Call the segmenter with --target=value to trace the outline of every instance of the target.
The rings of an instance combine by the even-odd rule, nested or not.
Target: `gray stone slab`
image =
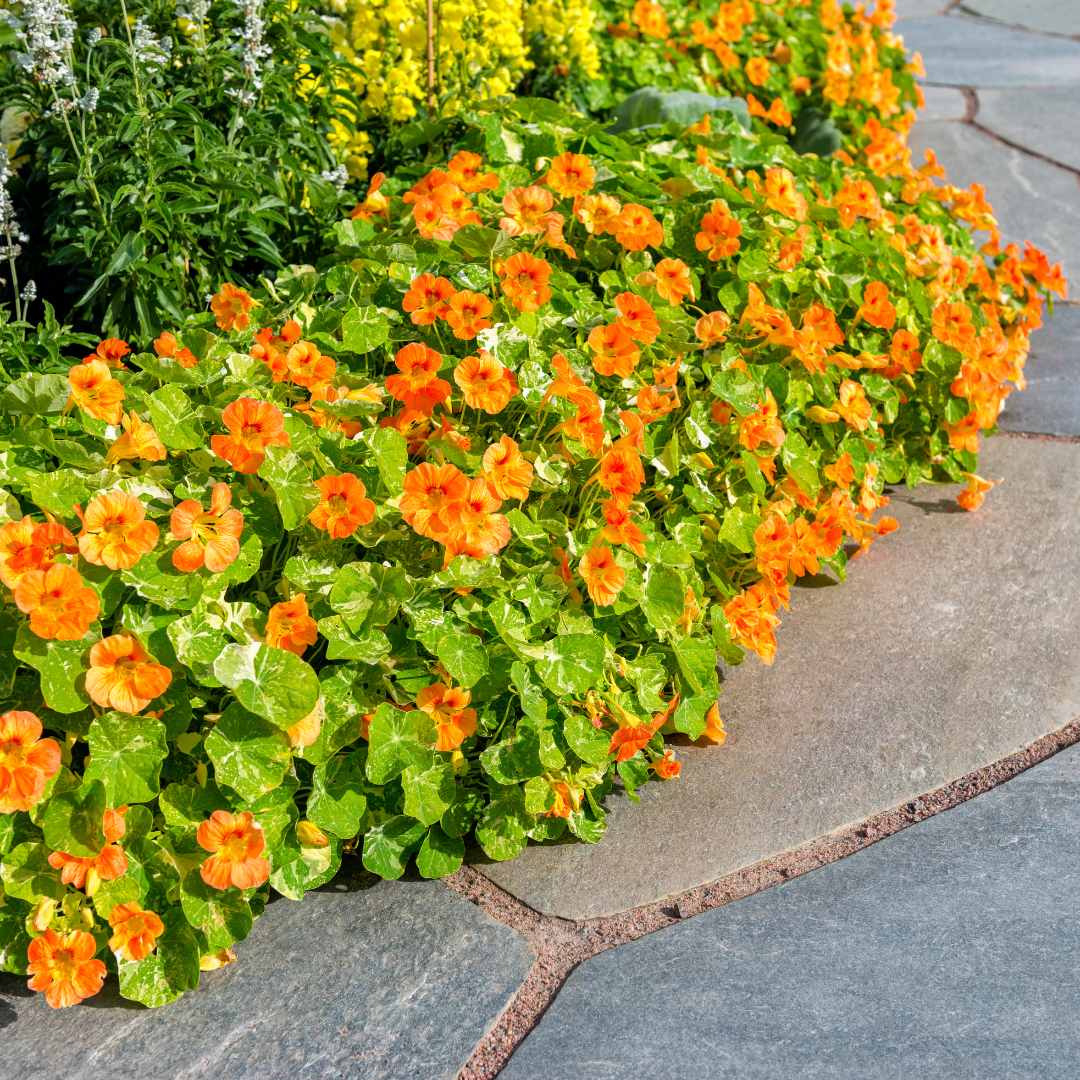
[[[895,10],[899,22],[911,18],[942,14],[948,6],[950,0],[898,0]]]
[[[976,120],[978,124],[1017,145],[1071,168],[1080,169],[1080,89],[1073,87],[1046,87],[981,90],[978,95],[979,105]]]
[[[1080,437],[1080,307],[1057,306],[1054,318],[1045,320],[1043,327],[1032,336],[1032,351],[1025,367],[1027,387],[1022,393],[1012,392],[998,420],[1003,429],[1012,431]]]
[[[158,1080],[203,1077],[218,1080],[265,1080],[304,1077],[453,1078],[507,1005],[532,966],[533,952],[525,940],[438,882],[383,882],[366,874],[352,881],[345,875],[297,903],[279,898],[256,923],[248,940],[234,947],[239,962],[203,975],[199,988],[162,1009],[148,1010],[120,999],[113,975],[98,995],[73,1008],[53,1010],[14,976],[0,975],[0,1077],[7,1080]]]
[[[965,11],[1003,23],[1048,33],[1072,36],[1080,35],[1080,5],[1074,0],[966,0],[961,6]]]
[[[1080,42],[1035,34],[974,19],[950,15],[915,19],[903,23],[899,28],[907,48],[921,53],[929,82],[948,85],[972,87],[1080,85]]]
[[[979,467],[982,475],[1005,479],[975,515],[959,510],[953,486],[897,490],[888,509],[902,526],[853,562],[844,586],[793,589],[792,610],[783,616],[776,662],[769,668],[754,658],[725,673],[720,708],[730,736],[721,748],[680,747],[681,777],[642,788],[639,806],[614,793],[607,800],[609,828],[600,845],[531,845],[514,861],[477,867],[537,910],[574,919],[604,915],[678,894],[866,818],[1004,757],[1080,716],[1080,582],[1075,555],[1080,548],[1080,445],[1004,438],[987,440]]]
[[[914,1076],[978,1080],[1075,1078],[1080,1054],[1080,943],[1075,891],[1080,876],[1080,751],[1074,747],[991,792],[798,879],[683,922],[589,960],[571,975],[559,997],[501,1074],[504,1080],[613,1080],[617,1078],[779,1080],[911,1080]]]
[[[908,137],[913,163],[922,164],[925,149],[932,148],[947,171],[947,181],[966,188],[975,183],[983,184],[1000,226],[1004,242],[1029,240],[1043,250],[1052,263],[1060,261],[1066,276],[1074,281],[1080,280],[1080,182],[1075,174],[1006,146],[968,125],[956,123],[917,123]]]
[[[968,105],[967,98],[962,90],[954,87],[927,85],[922,86],[925,100],[925,109],[919,112],[918,117],[920,123],[943,121],[957,121],[964,120],[967,114]]]

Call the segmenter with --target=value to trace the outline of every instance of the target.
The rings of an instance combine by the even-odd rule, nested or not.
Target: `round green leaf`
[[[214,765],[217,780],[230,786],[249,802],[280,784],[291,759],[290,739],[284,732],[234,702],[221,716],[205,742],[206,751]]]
[[[364,837],[363,852],[363,864],[366,869],[387,879],[396,879],[402,876],[411,853],[419,848],[427,834],[427,829],[413,818],[399,815],[371,829]]]
[[[472,687],[488,670],[488,658],[486,650],[478,637],[470,634],[448,634],[439,640],[437,652],[438,658],[457,683],[464,687]]]
[[[253,919],[250,904],[242,891],[233,886],[223,890],[214,888],[205,882],[200,873],[193,872],[186,875],[181,888],[181,902],[183,911],[191,925],[202,931],[212,949],[226,948],[234,943],[245,939],[251,930]]]
[[[558,695],[580,695],[602,680],[605,655],[605,646],[602,637],[579,634],[567,634],[554,638],[546,644],[544,656],[535,661],[536,671],[547,687]]]
[[[25,843],[18,846],[4,858],[0,871],[6,893],[12,897],[34,903],[41,898],[60,900],[68,889],[61,881],[61,871],[52,867],[48,861],[50,850],[44,843]]]
[[[274,869],[270,876],[270,884],[285,897],[301,902],[305,892],[318,887],[331,879],[340,867],[342,847],[341,840],[336,837],[329,837],[329,843],[321,847],[301,845],[293,831],[273,851]]]
[[[368,779],[376,785],[386,784],[410,765],[428,769],[433,763],[433,753],[431,749],[437,738],[437,733],[429,714],[419,710],[406,712],[385,703],[379,705],[369,727],[369,744],[366,768]]]
[[[360,757],[356,755],[336,756],[315,769],[307,805],[307,818],[320,828],[346,840],[356,835],[359,828],[359,821],[366,809],[367,801],[364,791],[364,774]]]
[[[101,629],[99,623],[92,623],[85,638],[74,641],[44,640],[32,632],[28,622],[19,627],[13,652],[18,659],[39,671],[41,678],[41,691],[48,708],[59,713],[80,712],[92,702],[85,690],[85,675],[89,665],[86,658],[91,646],[101,640]]]
[[[462,863],[465,849],[464,841],[459,837],[450,837],[435,823],[430,828],[417,856],[417,868],[424,878],[440,878],[456,872]]]
[[[165,727],[160,721],[150,717],[110,712],[96,719],[91,725],[88,737],[91,759],[83,778],[101,780],[107,789],[110,807],[146,802],[158,795],[161,764],[168,754]]]
[[[159,1007],[178,998],[187,990],[198,986],[200,974],[200,951],[197,938],[182,909],[174,907],[162,913],[163,933],[157,939],[155,951],[141,961],[133,962],[120,959],[117,963],[121,996],[149,1007]]]
[[[242,645],[230,644],[222,650],[214,665],[214,674],[221,683],[232,690],[245,708],[283,729],[292,726],[312,712],[318,702],[319,680],[312,668],[292,653],[254,642]]]
[[[405,794],[404,813],[415,818],[425,825],[432,825],[440,819],[453,800],[456,788],[453,770],[448,762],[438,761],[430,768],[422,770],[414,766],[407,767],[401,775]]]
[[[524,849],[527,843],[526,830],[532,823],[531,815],[526,814],[524,793],[518,785],[506,787],[493,787],[493,797],[485,809],[475,831],[476,838],[486,854],[495,861],[502,861],[514,857]]]
[[[169,784],[160,794],[159,805],[167,824],[173,826],[197,826],[207,819],[217,809],[230,810],[230,803],[220,791],[216,782],[211,778],[204,789],[199,786],[191,787],[178,783]]]
[[[105,785],[98,779],[84,778],[83,784],[77,788],[54,795],[48,802],[42,825],[45,842],[53,849],[78,857],[94,857],[100,854],[106,843],[103,825],[103,816],[108,803]]]

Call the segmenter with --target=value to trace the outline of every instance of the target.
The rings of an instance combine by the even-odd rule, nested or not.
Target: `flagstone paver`
[[[976,515],[959,510],[954,486],[898,489],[888,510],[902,527],[852,563],[846,585],[793,589],[792,611],[784,616],[776,662],[769,668],[754,658],[725,673],[720,708],[730,735],[722,748],[681,747],[682,774],[671,782],[646,786],[636,807],[616,792],[607,798],[609,828],[600,845],[532,845],[514,861],[477,866],[494,881],[542,913],[577,918],[602,916],[677,894],[902,803],[1015,751],[1080,716],[1080,578],[1075,563],[1080,544],[1080,445],[1004,438],[987,440],[980,463],[982,475],[1006,478]]]
[[[960,121],[966,118],[968,110],[968,99],[961,89],[952,87],[925,85],[923,89],[925,101],[925,109],[919,113],[919,123],[940,121]]]
[[[1012,392],[998,421],[1003,429],[1022,432],[1035,432],[1066,436],[1080,437],[1080,307],[1058,306],[1054,318],[1044,320],[1044,326],[1032,336],[1032,350],[1025,368],[1027,387],[1023,392]]]
[[[725,1078],[849,1080],[908,1080],[912,1077],[946,1076],[954,1080],[1075,1078],[1080,1036],[1080,946],[1075,897],[1080,868],[1080,749],[1073,747],[1000,787],[803,877],[682,922],[589,960],[571,975],[557,1000],[502,1073],[503,1080],[579,1080]]]
[[[1035,88],[987,89],[978,91],[978,107],[975,119],[979,125],[1012,143],[1072,169],[1080,170],[1080,115],[1076,109],[1080,91],[1075,87],[1040,87]]]
[[[269,905],[246,941],[234,947],[239,962],[203,975],[199,988],[160,1010],[147,1010],[120,999],[112,975],[99,995],[76,1007],[53,1011],[16,976],[0,975],[0,1077],[4,1080],[153,1080],[204,1077],[216,1080],[267,1080],[336,1077],[453,1078],[502,1012],[530,970],[535,955],[525,940],[438,882],[382,881],[365,873],[350,879],[347,868],[335,881],[296,903],[281,898]]]
[[[1031,86],[1080,85],[1080,42],[1028,32],[1010,27],[994,25],[980,20],[949,15],[906,20],[897,27],[908,50],[921,52],[930,82],[956,86]]]
[[[900,22],[911,18],[942,14],[948,6],[950,0],[898,0],[895,12]]]
[[[961,6],[965,11],[1014,26],[1019,26],[1048,33],[1073,36],[1080,36],[1080,5],[1074,0],[966,0]]]

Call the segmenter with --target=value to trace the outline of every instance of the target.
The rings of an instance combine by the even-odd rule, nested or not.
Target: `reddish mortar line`
[[[884,838],[994,788],[1080,740],[1080,718],[1018,752],[903,805],[678,896],[603,918],[579,922],[539,914],[467,865],[444,881],[493,917],[526,937],[537,953],[537,960],[517,994],[458,1075],[458,1080],[494,1080],[549,1007],[573,970],[582,962],[602,952],[630,942],[684,919],[742,898],[852,854]]]

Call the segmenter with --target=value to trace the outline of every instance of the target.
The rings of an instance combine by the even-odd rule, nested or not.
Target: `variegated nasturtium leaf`
[[[432,748],[437,738],[437,732],[429,715],[421,710],[405,711],[386,703],[378,706],[369,728],[369,742],[366,769],[368,779],[378,786],[396,778],[407,766],[414,765],[421,769],[430,768],[433,762]]]
[[[208,687],[220,686],[221,682],[214,676],[214,665],[229,642],[223,630],[221,617],[199,612],[190,614],[170,623],[167,633],[178,660],[188,668],[195,682]]]
[[[142,960],[135,962],[118,960],[118,969],[121,994],[127,999],[137,1001],[148,1007],[158,1007],[177,999],[187,990],[198,986],[200,975],[200,952],[198,940],[181,907],[172,907],[161,916],[164,927],[162,935],[157,938],[155,951]]]
[[[207,780],[206,788],[197,785],[190,787],[181,783],[170,783],[159,795],[159,806],[167,824],[171,826],[183,826],[198,825],[209,817],[216,810],[230,810],[230,802],[219,789],[215,779]]]
[[[295,530],[319,502],[320,492],[312,481],[311,468],[292,449],[269,445],[266,449],[266,459],[258,471],[260,476],[272,485],[285,529]]]
[[[318,827],[343,839],[354,837],[359,829],[359,822],[366,809],[367,801],[364,789],[364,772],[360,754],[338,755],[315,768],[312,780],[312,790],[307,801],[307,817]]]
[[[346,565],[338,575],[329,597],[331,607],[341,615],[350,629],[357,635],[367,628],[383,627],[395,616],[401,605],[412,598],[414,590],[403,567],[385,567],[378,563],[364,562]]]
[[[331,879],[340,867],[342,847],[341,840],[335,836],[327,837],[327,843],[319,846],[301,844],[295,831],[291,830],[273,850],[274,867],[269,880],[271,885],[284,896],[297,901],[302,900],[305,891],[317,888]]]
[[[437,824],[432,824],[417,854],[417,868],[424,878],[440,878],[456,872],[463,860],[465,848],[464,841],[459,837],[450,836]]]
[[[365,434],[376,460],[381,480],[389,494],[393,496],[400,493],[408,462],[408,448],[404,437],[393,428],[370,428]]]
[[[399,815],[371,828],[365,835],[363,845],[363,865],[370,871],[388,879],[396,879],[402,876],[412,852],[419,849],[429,830],[413,817]]]
[[[48,860],[51,850],[45,843],[29,842],[19,845],[6,855],[0,867],[0,875],[7,895],[32,903],[42,898],[60,900],[67,891],[67,887],[61,882],[61,871],[51,866]]]
[[[525,799],[523,790],[517,785],[503,787],[497,784],[491,784],[491,797],[476,827],[476,837],[484,851],[492,860],[503,861],[520,853],[526,845],[526,831],[532,823],[531,816],[525,811]]]
[[[221,715],[205,742],[206,753],[214,765],[217,779],[235,790],[245,799],[254,800],[280,784],[291,759],[290,737],[277,727],[234,702]]]
[[[228,644],[220,653],[214,665],[214,674],[222,684],[232,690],[241,704],[251,712],[263,717],[281,729],[290,728],[315,710],[319,695],[319,680],[312,668],[292,653],[256,642],[246,644]]]
[[[89,763],[84,774],[85,779],[98,779],[104,784],[111,807],[150,801],[158,794],[161,765],[168,753],[164,724],[152,717],[110,712],[96,718],[90,728],[88,738],[91,754]]]
[[[452,802],[456,788],[452,766],[447,762],[439,761],[429,768],[423,770],[412,764],[401,773],[405,796],[404,813],[420,821],[423,825],[431,825],[439,821]]]
[[[107,920],[114,907],[118,904],[125,904],[140,900],[143,894],[142,887],[136,878],[126,873],[118,878],[100,881],[92,896],[94,909],[101,918]]]
[[[602,681],[605,647],[601,637],[572,633],[554,638],[546,644],[544,655],[535,661],[535,669],[546,686],[557,695],[580,695]]]
[[[448,634],[439,640],[437,651],[439,659],[456,683],[464,687],[473,687],[488,671],[488,657],[485,647],[479,638],[470,634]]]
[[[662,630],[671,631],[684,616],[684,601],[686,589],[683,579],[676,570],[658,563],[651,563],[647,569],[645,575],[645,591],[642,603],[642,609],[652,625]]]
[[[52,796],[47,805],[42,826],[45,841],[51,848],[78,857],[95,857],[100,854],[106,843],[104,828],[104,812],[109,805],[105,784],[87,776],[79,787]]]
[[[226,889],[218,889],[206,883],[198,871],[193,871],[184,878],[181,888],[181,901],[184,913],[191,925],[202,931],[212,949],[222,949],[246,938],[251,930],[253,919],[251,908],[245,893],[231,885]]]
[[[89,668],[88,653],[93,644],[101,640],[101,631],[98,623],[93,623],[85,637],[72,641],[46,640],[33,633],[28,622],[20,625],[13,652],[21,662],[38,670],[41,678],[41,692],[48,708],[59,713],[81,712],[92,702],[85,688],[85,676]]]
[[[205,444],[205,433],[202,422],[192,407],[191,397],[176,385],[167,384],[149,396],[148,401],[152,423],[163,444],[170,450],[184,450],[200,448]]]

